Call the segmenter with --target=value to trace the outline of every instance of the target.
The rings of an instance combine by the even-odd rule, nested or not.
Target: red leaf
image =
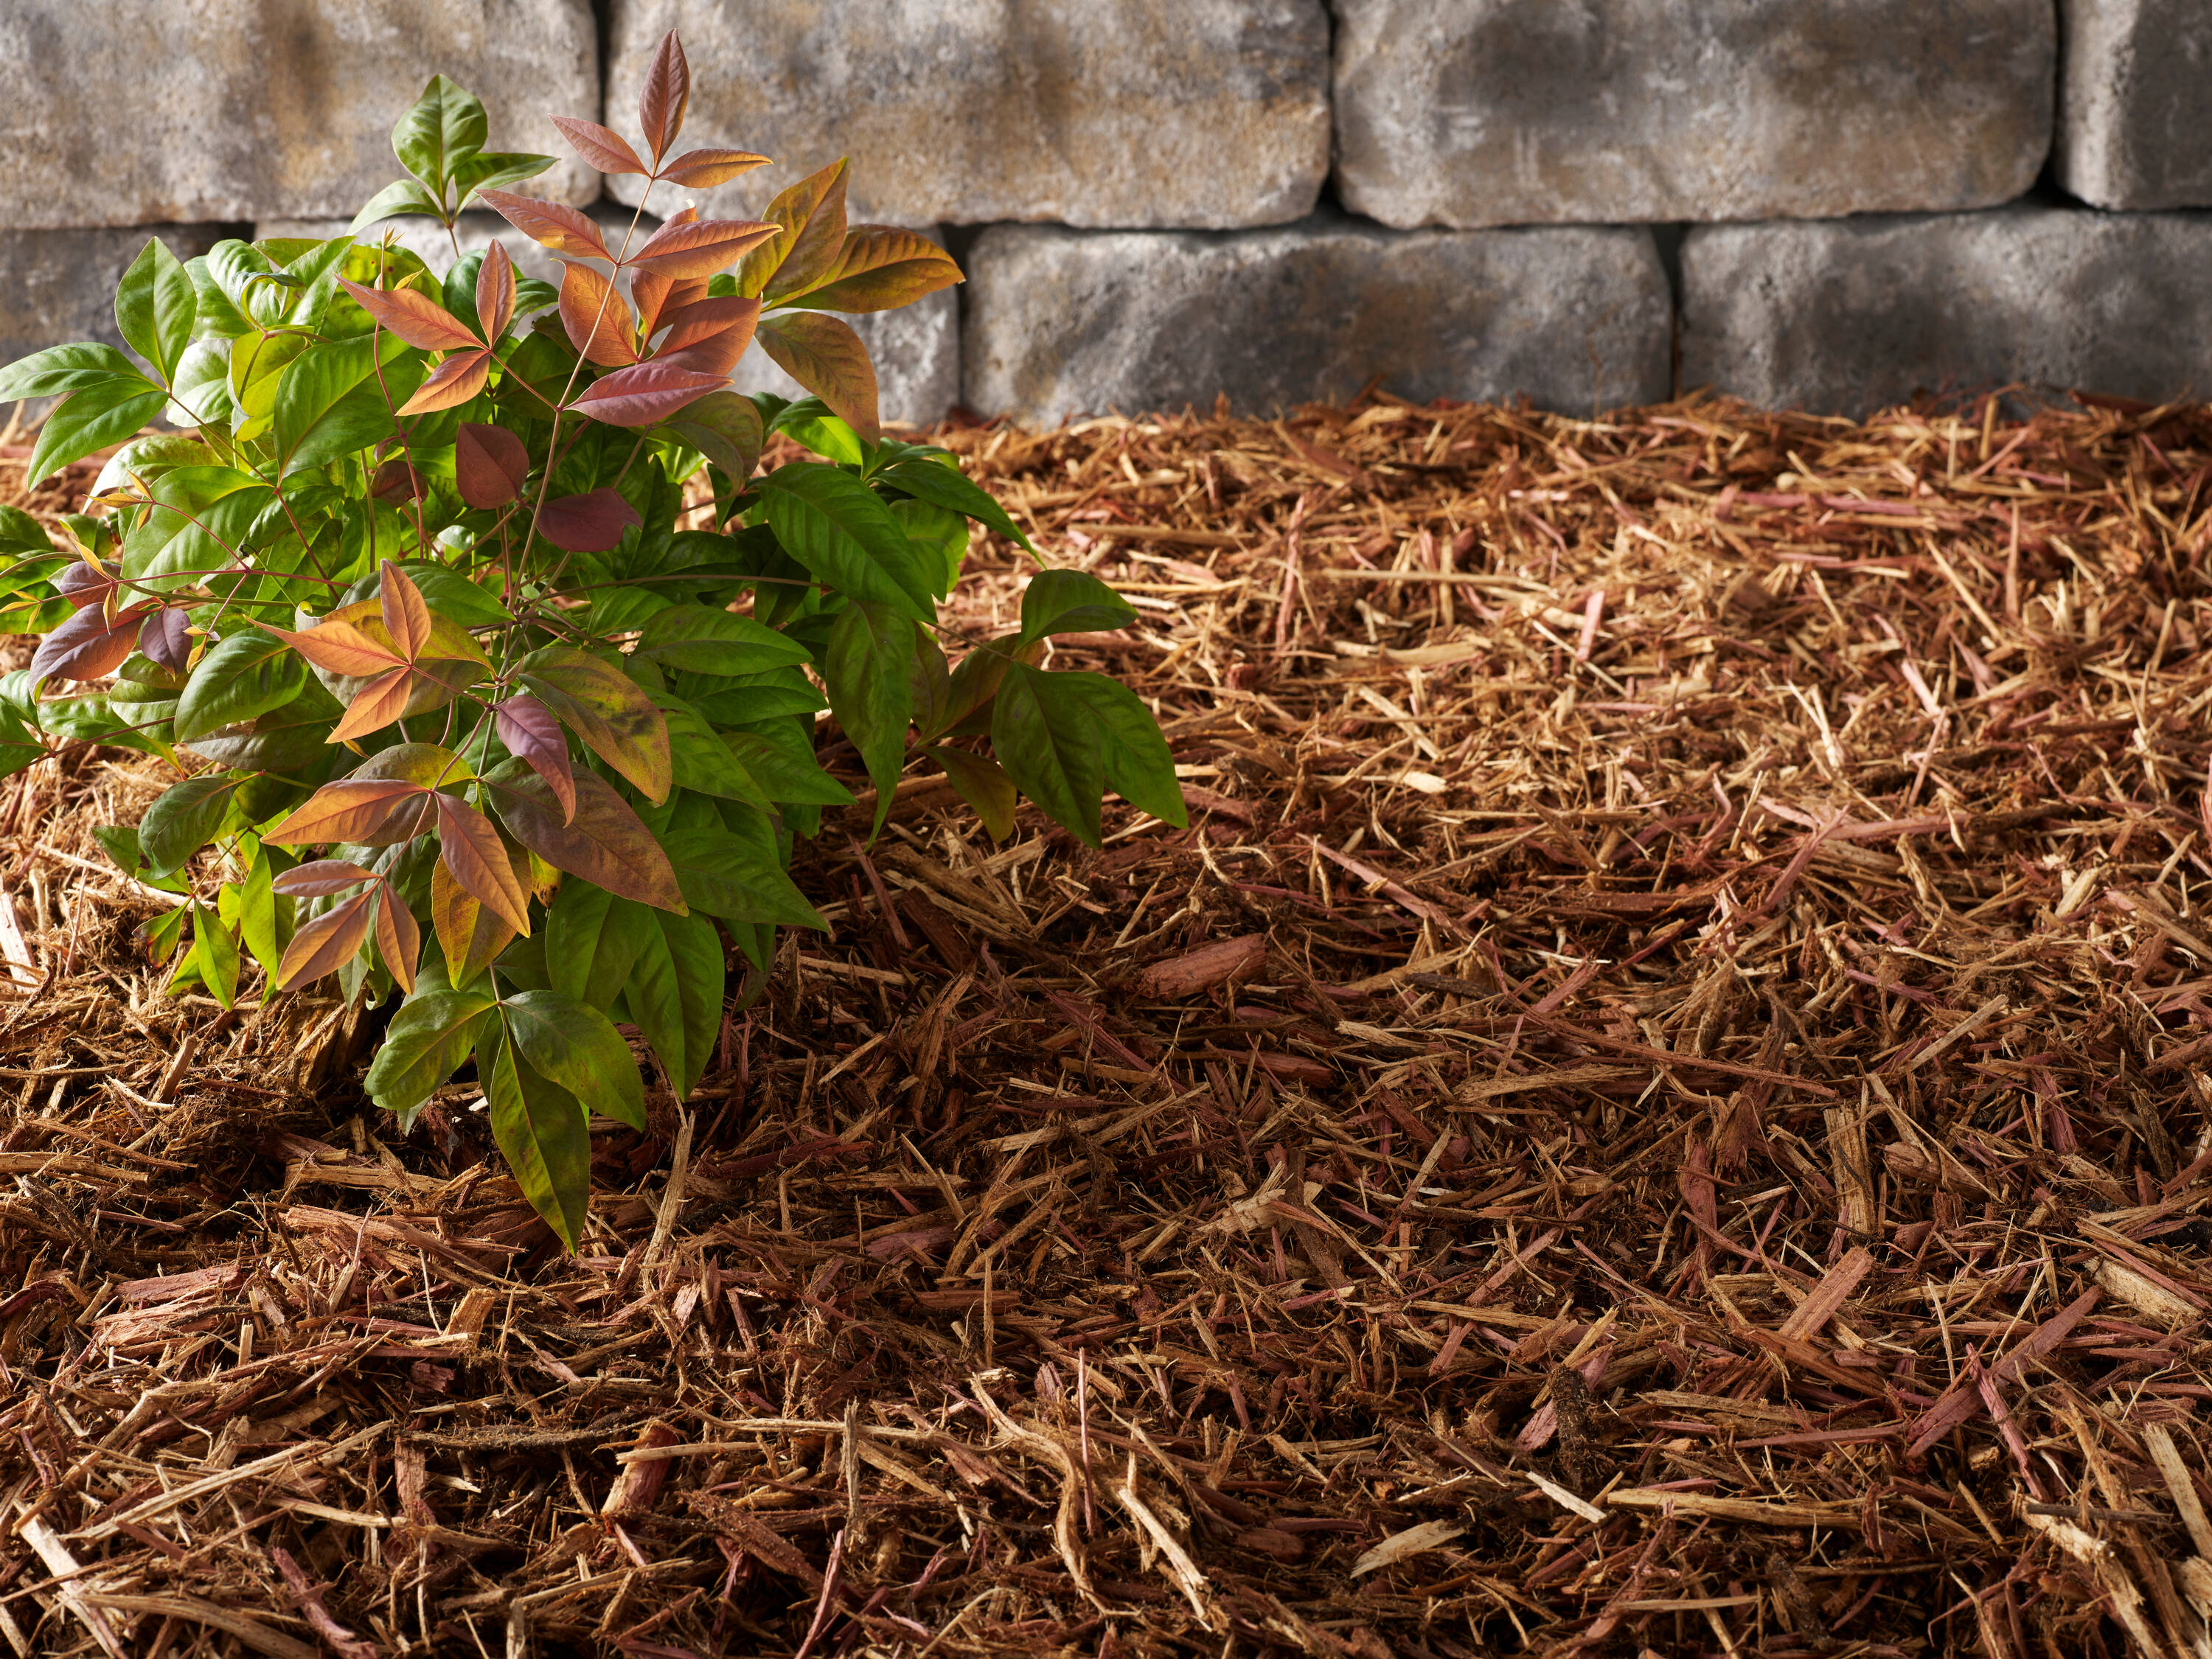
[[[483,343],[437,302],[411,289],[376,290],[340,277],[340,285],[355,298],[378,324],[414,347],[434,350],[459,350]]]
[[[292,896],[325,896],[359,884],[380,879],[374,872],[343,860],[319,860],[303,863],[274,877],[270,884],[274,892]]]
[[[344,742],[381,729],[405,714],[415,677],[411,670],[403,665],[370,680],[356,693],[341,720],[325,741]]]
[[[400,896],[387,883],[380,887],[375,921],[376,945],[386,966],[404,994],[414,989],[421,940],[420,927]]]
[[[88,683],[104,678],[118,667],[135,648],[147,606],[136,606],[112,621],[99,605],[88,605],[63,621],[41,641],[29,667],[33,687],[52,677]]]
[[[690,93],[688,63],[675,29],[672,28],[661,41],[648,68],[641,90],[640,107],[641,131],[657,162],[677,138],[684,119]]]
[[[405,666],[404,659],[347,622],[327,618],[316,628],[301,632],[288,631],[264,623],[264,629],[291,644],[309,663],[334,673],[353,677],[374,676],[396,666]]]
[[[623,367],[639,361],[633,342],[635,326],[629,308],[609,279],[590,265],[571,263],[564,270],[559,301],[559,315],[570,342],[586,360],[603,367]]]
[[[757,337],[767,355],[863,436],[873,441],[879,433],[878,384],[864,343],[848,325],[820,312],[798,311],[772,315],[760,324]]]
[[[665,419],[696,399],[726,386],[725,377],[653,362],[619,370],[601,378],[572,401],[570,409],[606,423],[631,428],[647,426]]]
[[[569,117],[553,116],[552,123],[568,143],[587,164],[601,173],[617,174],[647,174],[649,169],[626,141],[612,131],[596,123]]]
[[[521,934],[529,933],[526,896],[516,879],[501,834],[484,814],[453,796],[441,793],[436,795],[441,858],[460,886],[481,904]]]
[[[752,298],[716,297],[696,301],[672,314],[668,331],[654,360],[662,366],[726,377],[732,372],[754,336],[761,309],[760,301]]]
[[[396,412],[402,416],[436,411],[467,402],[481,392],[488,379],[494,355],[488,349],[478,349],[448,356],[434,369],[412,397]]]
[[[192,643],[185,610],[173,607],[158,611],[146,617],[138,638],[138,650],[154,662],[173,673],[181,674],[187,671]]]
[[[613,488],[605,488],[585,494],[546,501],[538,514],[537,532],[553,545],[570,552],[605,552],[616,548],[626,529],[641,523],[638,512]]]
[[[495,508],[511,502],[519,494],[529,468],[529,455],[521,438],[501,427],[477,422],[462,422],[456,438],[456,465],[458,489],[465,504],[473,508]]]
[[[427,494],[427,485],[407,457],[402,454],[387,460],[377,471],[371,483],[371,494],[375,499],[396,505]]]
[[[615,790],[596,774],[587,771],[576,775],[577,801],[571,822],[562,823],[548,785],[533,775],[522,774],[503,784],[494,784],[495,808],[509,833],[545,862],[621,896],[683,915],[687,908],[665,852],[635,813]]]
[[[681,224],[665,224],[641,250],[623,262],[629,265],[678,278],[704,278],[725,269],[746,253],[777,235],[780,228],[775,224],[750,221],[708,220]]]
[[[612,259],[597,226],[577,210],[542,199],[525,198],[498,190],[480,190],[477,197],[539,244],[560,257]]]
[[[380,608],[381,619],[397,652],[410,663],[419,658],[430,640],[431,614],[418,588],[399,566],[388,558],[380,562]]]
[[[685,302],[706,294],[703,279],[683,281],[656,272],[636,269],[631,277],[631,295],[636,308],[640,338],[649,337],[660,325],[660,319],[671,307],[672,298],[682,289]],[[687,224],[697,222],[697,209],[687,206],[671,216],[665,224]],[[696,295],[690,291],[696,286]]]
[[[94,605],[104,605],[118,585],[114,575],[86,562],[80,561],[64,568],[53,582],[58,592],[79,609]]]
[[[563,824],[573,819],[575,808],[575,785],[566,737],[556,716],[537,698],[520,693],[493,706],[497,736],[511,753],[526,761],[545,782],[561,803]]]
[[[716,149],[697,149],[669,161],[658,176],[685,188],[708,189],[769,162],[768,157],[743,151]]]
[[[281,960],[276,976],[277,989],[283,990],[319,978],[337,969],[354,955],[368,933],[375,893],[373,890],[301,924]]]
[[[516,295],[516,284],[511,258],[502,245],[494,240],[488,247],[478,272],[476,297],[478,318],[486,343],[496,343],[512,318]]]

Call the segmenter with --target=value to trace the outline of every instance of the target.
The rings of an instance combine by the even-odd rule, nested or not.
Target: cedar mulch
[[[793,940],[693,1100],[651,1099],[657,1137],[600,1133],[589,1238],[567,1260],[504,1175],[465,1078],[402,1140],[353,1080],[375,1022],[318,998],[167,999],[131,933],[167,902],[110,871],[90,829],[133,817],[171,775],[150,759],[68,754],[5,786],[0,1096],[0,1632],[19,1654],[1249,1655],[2206,1655],[2212,1301],[2212,827],[2204,793],[2212,701],[2212,408],[1972,400],[1845,423],[1694,399],[1599,421],[1375,398],[1280,422],[1197,417],[948,434],[1057,561],[1093,568],[1132,594],[1141,625],[1060,651],[1130,677],[1158,707],[1189,788],[1188,832],[1112,806],[1101,854],[1025,817],[996,848],[940,789],[907,787],[872,850],[837,816],[798,872],[836,931]],[[1014,615],[1021,565],[985,546],[957,618],[974,638]]]

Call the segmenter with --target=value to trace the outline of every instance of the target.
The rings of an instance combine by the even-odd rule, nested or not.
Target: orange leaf
[[[453,796],[441,793],[436,796],[441,858],[456,879],[477,901],[522,935],[529,933],[526,893],[517,880],[501,833],[483,813]]]
[[[332,842],[383,845],[410,839],[421,832],[422,812],[409,809],[432,792],[422,784],[404,779],[350,778],[326,784],[262,839],[270,845],[290,846]]]
[[[688,63],[675,29],[672,28],[660,42],[647,70],[641,94],[641,128],[657,162],[678,137],[684,122],[690,94]]]
[[[280,962],[276,976],[277,989],[283,990],[319,978],[338,969],[356,953],[367,936],[371,924],[371,907],[377,895],[373,890],[301,925]]]
[[[763,295],[773,303],[786,295],[810,289],[836,258],[845,240],[847,229],[846,194],[849,162],[842,159],[784,190],[771,204],[765,216],[783,229],[786,235],[771,248],[763,248],[748,260],[739,274],[738,292]]]
[[[447,963],[450,981],[465,985],[491,963],[516,936],[514,930],[478,902],[456,879],[442,860],[433,866],[431,883],[432,921]]]
[[[754,337],[762,302],[751,298],[718,297],[696,301],[674,315],[654,362],[665,367],[679,368],[720,377],[730,375]]]
[[[404,416],[435,411],[464,404],[480,393],[487,381],[494,355],[487,349],[448,356],[432,373],[416,392],[396,413]]]
[[[561,319],[573,346],[589,361],[602,367],[624,367],[639,361],[633,344],[634,325],[629,308],[609,279],[588,265],[571,263],[564,270],[559,306]]]
[[[379,879],[374,873],[354,863],[338,860],[319,860],[304,863],[275,876],[271,883],[272,891],[291,896],[314,896],[331,895],[350,886]]]
[[[265,623],[258,624],[270,633],[286,641],[311,664],[337,674],[356,677],[372,676],[405,664],[404,659],[345,621],[327,618],[313,629],[300,632],[287,631]]]
[[[418,588],[399,566],[388,558],[380,562],[380,607],[381,618],[397,651],[410,663],[418,658],[428,641],[431,629],[430,611]]]
[[[862,226],[848,231],[836,257],[803,294],[787,294],[783,302],[793,307],[857,313],[896,308],[964,279],[959,267],[945,251],[917,232],[888,226]]]
[[[675,277],[641,269],[632,271],[631,295],[636,308],[640,338],[648,337],[660,326],[659,319],[669,307],[671,297],[678,289],[698,286],[700,298],[706,293],[703,278],[679,283]],[[686,207],[669,217],[664,224],[687,224],[697,222],[698,214],[695,207]]]
[[[414,347],[435,350],[463,349],[482,344],[463,325],[434,301],[410,289],[375,290],[340,277],[340,283],[378,324]]]
[[[340,721],[325,740],[331,743],[349,741],[385,727],[405,714],[415,676],[409,667],[395,668],[369,681],[356,695]]]
[[[648,168],[626,141],[612,131],[596,123],[569,117],[554,116],[551,119],[557,131],[586,163],[600,173],[619,174],[647,174]]]
[[[665,226],[641,249],[624,262],[631,266],[677,278],[702,278],[713,276],[779,234],[777,225],[752,221],[712,220]]]
[[[386,967],[403,993],[411,993],[415,983],[421,940],[420,927],[402,899],[387,882],[380,885],[375,924],[376,942]]]
[[[476,296],[477,313],[486,343],[496,343],[511,319],[516,298],[516,284],[512,261],[505,247],[495,240],[488,246],[478,272]]]
[[[658,176],[687,189],[708,189],[769,162],[769,158],[748,152],[716,149],[699,149],[686,153],[665,164]]]
[[[597,225],[575,209],[542,199],[526,198],[495,190],[480,190],[477,196],[525,234],[557,256],[612,260]]]

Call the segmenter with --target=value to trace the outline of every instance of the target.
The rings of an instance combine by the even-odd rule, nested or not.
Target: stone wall
[[[860,320],[880,361],[887,416],[925,422],[953,405],[1044,422],[1074,412],[1212,404],[1265,410],[1380,385],[1407,398],[1513,398],[1582,413],[1708,385],[1764,403],[1853,413],[1907,398],[2019,381],[2153,399],[2212,393],[2212,0],[9,0],[0,9],[0,358],[104,332],[112,280],[151,233],[189,254],[228,234],[337,234],[355,205],[395,174],[386,137],[395,115],[441,70],[490,106],[493,147],[561,152],[547,117],[592,113],[628,129],[644,63],[667,27],[682,29],[695,72],[688,142],[744,145],[777,161],[698,201],[708,213],[755,214],[781,185],[849,153],[855,216],[925,228],[952,247],[970,280],[912,310]],[[691,198],[564,163],[536,187],[610,220],[651,222]],[[490,216],[470,216],[464,247],[499,234],[530,265],[544,262]],[[789,388],[756,352],[738,371],[749,388]],[[404,220],[393,228],[429,255],[451,247]]]

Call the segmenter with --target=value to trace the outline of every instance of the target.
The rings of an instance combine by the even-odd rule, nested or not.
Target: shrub
[[[816,760],[816,714],[827,707],[875,784],[877,831],[915,753],[942,768],[994,837],[1011,831],[1018,790],[1083,842],[1097,845],[1103,788],[1178,824],[1183,810],[1165,744],[1145,705],[1109,678],[1039,666],[1050,635],[1126,626],[1134,613],[1088,574],[1046,569],[1028,584],[1018,631],[948,656],[938,608],[958,579],[973,521],[1029,550],[1018,526],[943,450],[880,435],[874,374],[859,336],[833,315],[898,307],[961,279],[947,254],[913,232],[846,223],[843,161],[784,191],[760,222],[701,220],[690,209],[613,246],[576,210],[509,192],[554,158],[486,153],[483,105],[441,76],[393,131],[406,179],[375,196],[345,238],[225,243],[185,263],[153,240],[120,280],[115,315],[133,356],[101,343],[58,346],[0,371],[0,398],[56,398],[28,465],[36,478],[122,439],[62,551],[22,513],[0,512],[0,629],[44,635],[29,669],[0,681],[0,768],[20,770],[60,739],[148,750],[185,771],[137,823],[101,832],[126,871],[182,893],[186,867],[214,842],[221,888],[143,930],[151,951],[228,1007],[250,958],[276,992],[334,974],[347,998],[402,998],[367,1074],[368,1094],[407,1125],[442,1082],[472,1059],[497,1141],[529,1200],[573,1249],[586,1212],[591,1111],[644,1127],[640,1071],[615,1022],[635,1026],[681,1099],[705,1071],[726,1004],[726,939],[762,977],[777,927],[824,926],[787,873],[794,840],[853,798]],[[604,126],[562,118],[562,134],[594,168],[702,189],[765,162],[736,149],[672,151],[689,94],[688,65],[672,33],[653,63],[641,103],[643,153]],[[519,276],[501,246],[459,258],[444,276],[366,227],[399,213],[454,220],[481,201],[564,262],[560,288]],[[727,376],[753,340],[815,396],[794,403],[732,392]],[[771,434],[821,458],[756,471]],[[179,432],[133,437],[166,410]]]

